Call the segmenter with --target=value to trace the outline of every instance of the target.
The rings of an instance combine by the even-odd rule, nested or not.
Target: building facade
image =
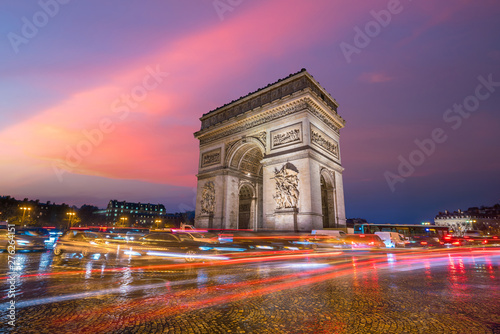
[[[341,159],[339,146],[340,130],[346,122],[337,114],[338,104],[304,68],[298,72],[201,116],[201,129],[193,135],[200,141],[200,149],[195,224],[198,228],[232,228],[258,230],[285,230],[306,231],[328,227],[346,227]]]
[[[163,204],[137,203],[122,201],[110,200],[106,210],[106,221],[108,225],[117,226],[142,226],[146,227],[164,224],[166,219],[172,219],[171,215],[167,215]]]
[[[450,212],[447,210],[441,212],[434,218],[435,225],[440,226],[445,226],[449,227],[451,233],[456,236],[463,236],[468,231],[480,231],[480,233],[486,235],[490,234],[491,235],[500,234],[500,204],[497,204],[491,207],[473,207],[463,211],[459,209],[458,211]]]

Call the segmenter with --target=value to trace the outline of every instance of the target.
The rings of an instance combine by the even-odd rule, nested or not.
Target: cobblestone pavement
[[[109,259],[54,259],[51,253],[18,254],[23,266],[24,277],[18,278],[16,294],[16,326],[12,327],[6,323],[8,282],[2,285],[0,312],[2,332],[16,333],[321,333],[500,333],[500,249],[455,250],[354,253],[350,252],[283,258],[264,258],[248,261],[189,265],[151,261],[144,263],[126,263]],[[2,280],[6,281],[7,254],[0,254]]]

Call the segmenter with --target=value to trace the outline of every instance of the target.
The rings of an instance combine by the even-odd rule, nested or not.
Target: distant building
[[[119,226],[132,226],[151,227],[180,226],[180,223],[185,220],[184,214],[180,213],[167,213],[163,204],[139,203],[128,202],[124,201],[110,200],[106,209],[105,212],[106,221],[108,225]]]
[[[354,225],[361,224],[365,224],[369,223],[364,219],[360,218],[350,218],[346,220],[346,227],[349,228],[354,228]]]
[[[487,207],[483,206],[470,208],[465,211],[460,210],[452,212],[445,210],[437,215],[434,220],[435,225],[440,226],[445,226],[449,227],[450,231],[453,235],[460,236],[464,235],[468,231],[480,231],[481,234],[500,234],[500,204],[497,204],[491,207]]]

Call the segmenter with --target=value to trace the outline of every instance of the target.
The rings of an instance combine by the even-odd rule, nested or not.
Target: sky
[[[387,1],[355,2],[335,0],[267,0],[103,1],[51,0],[27,1],[4,0],[0,7],[0,194],[73,205],[92,204],[104,208],[110,199],[164,204],[169,212],[194,210],[199,144],[192,134],[200,129],[200,115],[305,68],[339,103],[338,113],[347,121],[340,138],[346,213],[347,218],[363,218],[374,223],[416,223],[432,220],[439,211],[500,203],[500,33],[500,5],[497,0]]]

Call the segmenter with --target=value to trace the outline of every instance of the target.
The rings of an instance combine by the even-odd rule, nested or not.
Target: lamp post
[[[120,217],[121,225],[122,226],[124,227],[126,223],[126,221],[129,219],[126,217]]]
[[[161,228],[160,227],[161,221],[162,223],[161,219],[156,219],[155,222],[157,229]]]
[[[68,229],[71,229],[73,219],[75,215],[75,212],[70,212],[66,213],[68,216],[68,222],[69,226]]]
[[[19,209],[23,210],[23,214],[21,222],[22,225],[24,222],[26,210],[28,210],[28,211],[32,209],[29,207],[22,207]]]

